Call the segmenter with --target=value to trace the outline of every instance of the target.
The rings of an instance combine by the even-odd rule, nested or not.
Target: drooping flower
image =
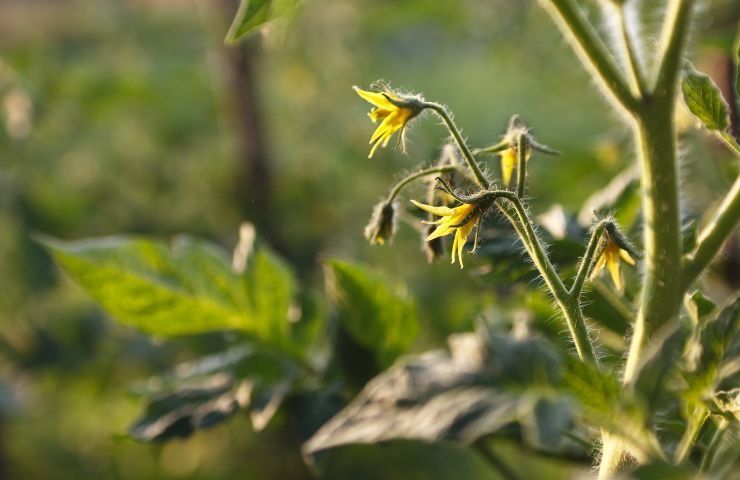
[[[513,145],[508,148],[500,152],[502,180],[503,184],[508,187],[510,183],[513,171],[518,167],[518,151],[517,146]],[[532,150],[528,143],[525,152],[525,161],[528,161],[531,156]]]
[[[382,245],[393,237],[396,229],[396,219],[395,221],[396,203],[384,201],[375,206],[369,223],[365,228],[364,233],[366,238],[371,244],[378,245]]]
[[[435,239],[447,235],[454,234],[451,255],[451,263],[455,263],[456,255],[462,269],[463,267],[462,253],[468,237],[479,220],[482,210],[477,205],[465,203],[453,208],[441,206],[432,206],[420,203],[412,200],[412,203],[421,209],[434,215],[442,217],[434,223],[438,227],[426,237],[427,241]]]
[[[403,98],[388,90],[377,92],[366,91],[354,86],[354,90],[361,97],[370,103],[375,107],[367,114],[374,123],[381,122],[374,132],[369,143],[373,145],[367,158],[371,158],[379,145],[386,147],[393,134],[400,131],[400,142],[402,150],[405,151],[405,128],[409,121],[418,115],[423,109],[422,103],[416,98]]]
[[[591,279],[594,279],[607,266],[612,280],[618,290],[622,290],[622,279],[620,269],[620,261],[624,261],[629,265],[634,266],[636,262],[629,252],[623,248],[607,234],[605,238],[604,246],[591,274]]]

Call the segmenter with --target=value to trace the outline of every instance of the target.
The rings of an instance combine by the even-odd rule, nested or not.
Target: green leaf
[[[339,320],[356,342],[374,353],[379,363],[386,366],[411,346],[419,332],[419,323],[417,309],[414,301],[408,297],[404,286],[390,283],[362,267],[345,262],[333,260],[326,264],[326,275],[328,295],[335,309]]]
[[[65,242],[48,238],[41,241],[64,271],[117,320],[152,334],[163,335],[181,335],[233,329],[242,331],[267,344],[288,348],[290,323],[289,315],[294,287],[292,275],[285,265],[266,250],[258,250],[253,256],[246,271],[240,275],[232,270],[226,252],[215,245],[180,236],[169,249],[163,244],[137,237],[121,236],[74,242]]]
[[[214,426],[232,415],[248,400],[245,389],[228,381],[214,384],[182,389],[174,393],[165,395],[155,399],[148,404],[142,417],[130,428],[129,434],[134,438],[143,442],[161,442],[176,438],[184,438],[189,436],[197,429]]]
[[[309,454],[346,444],[374,443],[397,439],[415,439],[427,441],[451,440],[468,443],[517,421],[536,426],[535,441],[548,441],[551,449],[557,448],[563,429],[569,426],[570,410],[566,403],[539,401],[547,395],[547,386],[556,380],[560,363],[557,350],[545,342],[530,338],[515,338],[481,330],[474,334],[458,334],[450,337],[449,351],[439,350],[401,359],[390,369],[374,378],[348,406],[317,431],[303,448]],[[557,420],[553,414],[553,409],[557,410]]]
[[[689,64],[687,64],[684,74],[681,86],[685,102],[690,111],[710,130],[725,132],[729,126],[729,120],[728,105],[722,97],[720,90],[710,77],[697,71]]]
[[[292,12],[302,0],[241,0],[238,10],[226,36],[225,42],[230,45],[234,45],[254,31],[265,24],[275,19],[280,18]]]
[[[695,327],[697,327],[704,324],[708,316],[716,310],[716,304],[710,299],[705,296],[702,292],[698,290],[686,295],[684,302],[685,307]]]

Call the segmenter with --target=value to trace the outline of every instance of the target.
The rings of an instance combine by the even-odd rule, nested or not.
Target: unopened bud
[[[396,223],[395,214],[397,206],[394,202],[389,202],[383,201],[375,206],[369,223],[365,228],[364,233],[365,237],[371,244],[378,245],[382,245],[391,239],[395,232],[396,228]]]

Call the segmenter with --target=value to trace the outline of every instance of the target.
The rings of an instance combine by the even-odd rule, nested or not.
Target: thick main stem
[[[677,165],[677,149],[673,118],[673,100],[646,109],[638,118],[635,125],[636,142],[639,147],[642,172],[642,201],[645,221],[643,241],[645,253],[645,271],[641,296],[641,304],[636,320],[624,374],[624,383],[630,385],[636,377],[641,360],[643,348],[651,333],[667,322],[674,321],[680,306],[681,284],[681,238],[679,193]]]

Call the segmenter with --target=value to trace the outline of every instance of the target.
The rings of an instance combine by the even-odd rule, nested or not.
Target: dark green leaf
[[[225,43],[233,45],[268,22],[286,15],[292,12],[302,0],[241,0],[238,10],[226,36]]]
[[[533,414],[539,397],[537,388],[555,380],[559,363],[557,353],[548,345],[540,341],[529,339],[517,340],[481,331],[477,334],[462,334],[451,337],[450,352],[436,351],[400,360],[394,366],[371,381],[351,404],[321,428],[303,447],[309,454],[341,445],[356,443],[373,443],[395,439],[418,439],[427,441],[452,440],[469,443],[504,426]]]
[[[723,131],[727,130],[729,123],[728,105],[722,97],[720,89],[708,76],[697,71],[689,64],[685,69],[681,87],[686,105],[693,114],[710,130]]]
[[[214,384],[182,389],[174,393],[157,398],[147,405],[144,415],[130,428],[130,435],[137,440],[145,442],[159,442],[171,439],[188,437],[197,429],[210,427],[224,420],[229,417],[249,400],[245,390],[229,380],[214,379]]]
[[[383,365],[388,365],[399,355],[405,352],[414,341],[419,331],[419,323],[416,305],[407,295],[404,287],[384,280],[362,267],[344,262],[334,260],[326,263],[327,291],[341,323],[357,343],[375,353],[377,360]]]

